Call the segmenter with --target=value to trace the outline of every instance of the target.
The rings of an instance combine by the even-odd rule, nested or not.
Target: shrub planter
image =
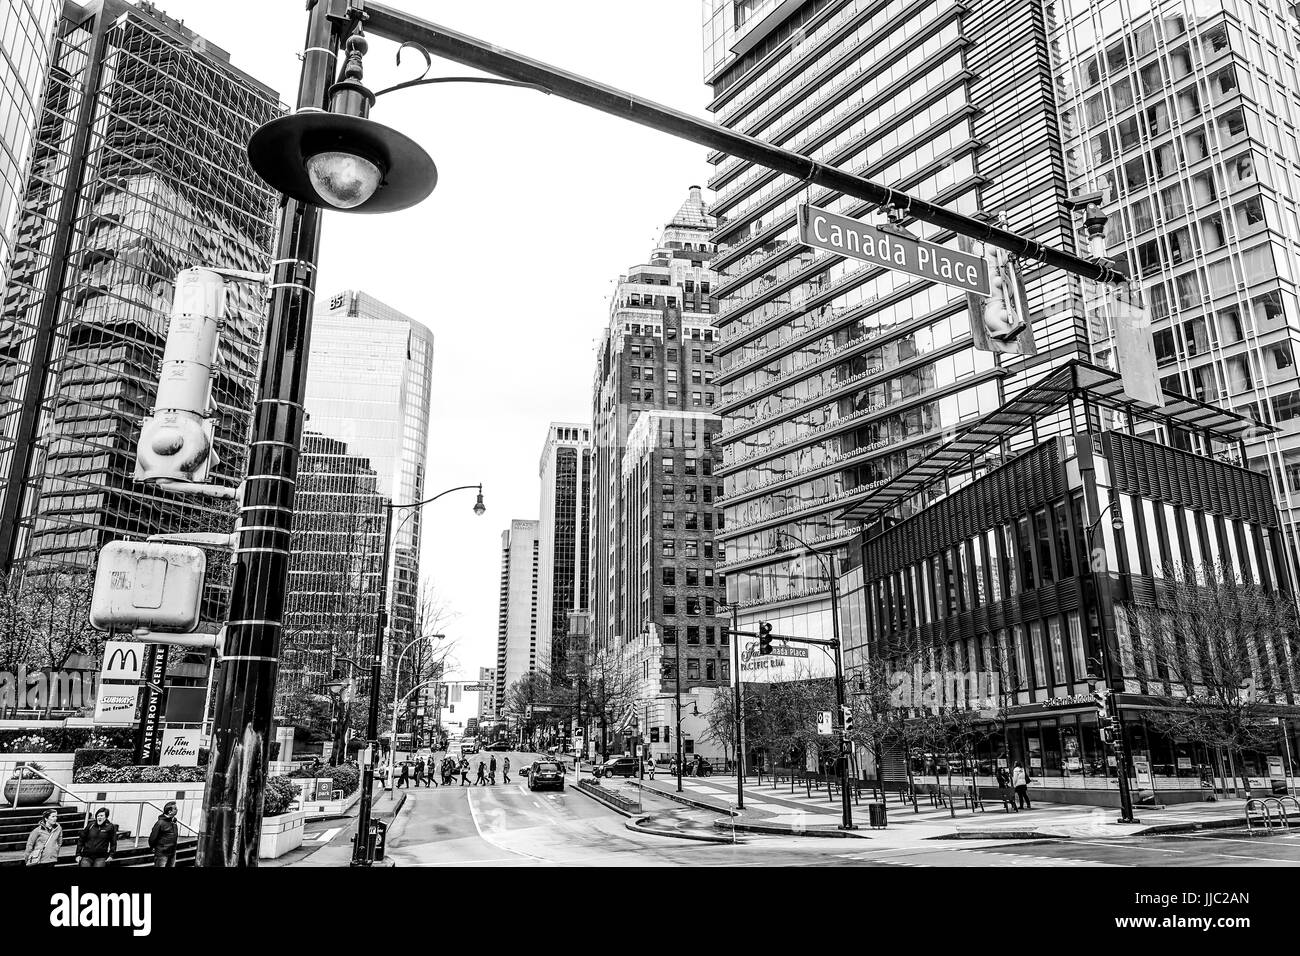
[[[304,811],[292,811],[282,814],[263,818],[259,850],[259,859],[275,859],[302,845],[304,836],[304,824],[308,814]]]
[[[73,767],[74,753],[68,753],[0,753],[0,777],[7,781],[12,775],[18,763],[36,763],[41,767],[44,775],[63,787],[69,786],[73,778]]]

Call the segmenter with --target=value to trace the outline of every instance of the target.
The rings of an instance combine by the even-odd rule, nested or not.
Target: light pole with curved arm
[[[483,502],[482,484],[453,487],[421,501],[404,504],[385,503],[385,532],[376,623],[371,652],[371,690],[367,727],[367,746],[363,763],[358,819],[351,866],[370,866],[371,862],[368,840],[373,796],[374,764],[378,743],[379,704],[384,635],[387,627],[387,584],[390,567],[390,556],[392,537],[392,514],[394,510],[418,509],[450,493],[465,490],[477,490],[477,499],[473,509],[475,514],[482,515],[486,509]]]
[[[395,758],[396,748],[396,738],[397,716],[399,704],[398,695],[400,687],[400,673],[402,660],[408,651],[417,644],[426,639],[425,635],[420,635],[408,642],[399,655],[396,664],[393,704],[390,733]],[[440,634],[428,635],[429,640],[443,639],[445,635]]]
[[[798,536],[785,531],[778,531],[778,550],[784,550],[784,539],[793,540],[818,559],[829,579],[831,603],[836,698],[837,706],[833,726],[839,728],[840,734],[839,756],[837,760],[841,785],[842,819],[841,829],[850,830],[854,829],[848,785],[848,755],[850,751],[849,742],[845,733],[845,691],[844,686],[838,600],[838,587],[834,554],[821,551],[813,547]]]

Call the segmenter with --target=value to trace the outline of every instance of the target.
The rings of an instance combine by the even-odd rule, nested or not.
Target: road
[[[563,792],[529,792],[526,781],[512,773],[512,784],[493,787],[449,787],[409,789],[406,806],[389,832],[388,854],[398,866],[853,866],[906,867],[952,866],[1119,867],[1146,866],[1179,867],[1300,866],[1300,832],[1263,839],[1228,830],[1119,840],[1043,840],[971,845],[966,841],[933,841],[905,846],[880,846],[866,840],[748,835],[741,845],[703,843],[634,832],[626,828],[627,819],[573,789],[570,783]],[[512,768],[527,766],[533,756],[510,753]],[[323,830],[338,823],[317,825]]]

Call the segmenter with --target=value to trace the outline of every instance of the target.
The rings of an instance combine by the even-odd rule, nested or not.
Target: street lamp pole
[[[682,714],[681,704],[681,635],[677,634],[674,641],[675,653],[675,694],[676,736],[676,761],[677,777],[676,792],[680,794],[683,790],[682,778],[683,774]]]
[[[400,689],[400,675],[402,660],[406,653],[414,646],[424,639],[432,640],[442,638],[444,635],[431,635],[427,638],[421,635],[408,642],[399,655],[396,664],[394,690],[390,734],[395,756],[397,724],[398,696]]]
[[[385,504],[385,531],[379,589],[379,598],[370,654],[371,688],[367,727],[367,744],[362,770],[361,795],[358,807],[358,817],[351,866],[367,866],[371,864],[368,836],[372,813],[374,768],[378,745],[379,705],[382,676],[383,643],[388,621],[387,602],[387,584],[390,571],[390,556],[392,541],[392,515],[395,510],[418,509],[451,492],[474,489],[479,493],[473,510],[480,515],[485,511],[482,499],[482,484],[453,487],[419,502],[395,505],[390,502]]]
[[[224,652],[218,671],[210,754],[197,849],[197,865],[205,867],[257,867],[288,571],[295,485],[300,453],[321,216],[320,206],[285,197],[272,268],[269,308],[236,545]],[[310,8],[296,106],[298,113],[324,110],[342,35],[329,13],[342,6],[338,0],[318,0]]]

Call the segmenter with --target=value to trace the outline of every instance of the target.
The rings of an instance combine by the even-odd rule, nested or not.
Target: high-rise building
[[[538,609],[540,631],[537,652],[538,669],[547,671],[555,683],[567,682],[567,645],[570,613],[588,611],[588,576],[591,446],[589,425],[552,422],[549,427],[539,466],[541,489],[539,532],[540,551]]]
[[[63,0],[8,0],[3,16],[4,31],[0,34],[0,290],[6,283],[13,233],[17,223],[42,100],[49,76],[48,65]]]
[[[495,702],[498,715],[504,705],[507,691],[519,679],[539,669],[539,575],[541,560],[538,520],[513,519],[509,529],[502,532],[497,665],[495,669]],[[549,668],[549,658],[541,657],[542,667]]]
[[[595,652],[616,646],[615,637],[630,637],[633,632],[623,598],[626,567],[636,556],[624,551],[622,465],[631,432],[639,417],[648,410],[696,410],[711,414],[716,401],[712,286],[717,280],[709,265],[713,254],[711,235],[715,222],[703,200],[700,187],[692,186],[685,201],[666,225],[648,261],[620,276],[611,301],[609,321],[598,348],[593,386],[592,463],[590,545],[591,636]]]
[[[681,657],[681,687],[726,685],[729,679],[728,620],[719,606],[725,603],[725,586],[716,569],[718,556],[714,538],[723,516],[714,503],[719,485],[714,475],[719,458],[713,440],[721,427],[717,416],[696,411],[644,411],[632,431],[622,465],[624,512],[622,551],[629,556],[625,566],[626,640],[635,641],[653,623],[659,639],[658,658],[642,669],[647,673],[627,675],[631,681],[649,679],[654,692],[673,690],[676,682],[676,661]]]
[[[228,54],[150,5],[101,0],[79,7],[69,4],[50,58],[47,87],[11,259],[0,324],[0,566],[13,561],[88,567],[103,543],[161,532],[230,530],[234,509],[211,499],[168,495],[133,479],[141,419],[152,409],[176,272],[196,264],[259,272],[270,269],[278,197],[250,170],[244,146],[254,129],[284,112],[275,93],[230,63]],[[261,356],[264,295],[255,283],[231,283],[212,383],[216,415],[215,447],[220,459],[208,480],[234,486],[244,474],[257,367]],[[219,582],[209,588],[204,617],[220,619],[224,594]]]
[[[1300,102],[1300,10],[1293,4],[1198,2],[1134,3],[1092,6],[1048,0],[1044,6],[1068,177],[1074,190],[1103,192],[1109,254],[1126,262],[1151,317],[1156,357],[1164,390],[1232,409],[1278,428],[1246,442],[1251,466],[1271,473],[1279,507],[1294,550],[1300,511],[1300,382],[1295,361],[1300,341],[1295,265],[1300,248]],[[1163,438],[1174,446],[1203,453],[1220,451],[1194,430],[1175,429]],[[1108,361],[1114,329],[1102,328],[1095,342],[1098,360]]]
[[[498,711],[497,705],[496,686],[497,673],[496,668],[479,667],[479,682],[487,689],[479,691],[479,716],[481,720],[490,719],[496,716]]]
[[[365,458],[352,454],[345,443],[310,431],[303,436],[294,504],[295,508],[284,624],[283,654],[278,680],[281,688],[300,686],[320,694],[337,656],[360,660],[365,656],[373,630],[377,610],[382,559],[384,507],[388,499],[378,492],[378,476]]]
[[[806,201],[850,217],[883,222],[888,211],[715,152],[716,255],[722,431],[727,586],[749,624],[760,605],[779,605],[786,634],[830,637],[829,585],[820,561],[809,561],[801,548],[777,549],[785,530],[842,561],[856,526],[837,517],[936,446],[943,435],[995,407],[1055,364],[1087,353],[1087,329],[1071,277],[1031,263],[1022,263],[1036,353],[998,358],[973,346],[965,292],[806,246],[797,241],[796,208]],[[1034,0],[882,2],[878,0],[712,1],[705,6],[705,75],[715,94],[710,109],[726,125],[966,214],[996,216],[1017,232],[1062,249],[1075,249],[1049,82],[1041,6]],[[955,245],[954,236],[893,211],[902,226],[921,238]]]
[[[349,290],[318,300],[313,322],[306,405],[312,428],[346,443],[350,452],[368,459],[378,478],[378,492],[395,504],[413,503],[424,499],[434,344],[433,334],[423,325],[364,292]],[[419,557],[422,517],[419,509],[394,511],[388,587],[391,636],[403,645],[413,637],[419,596]]]

